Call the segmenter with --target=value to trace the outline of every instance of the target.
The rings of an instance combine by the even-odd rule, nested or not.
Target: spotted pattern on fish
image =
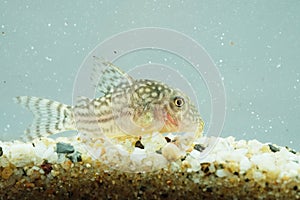
[[[150,132],[159,132],[163,133],[170,132],[174,132],[197,131],[201,135],[204,124],[200,116],[198,111],[188,97],[178,89],[172,88],[161,82],[150,80],[135,80],[119,68],[110,63],[101,61],[95,57],[95,69],[91,78],[93,85],[104,95],[98,98],[92,99],[84,97],[78,97],[74,106],[70,106],[51,100],[35,97],[21,96],[15,98],[15,101],[31,111],[34,115],[34,121],[25,132],[26,138],[29,140],[39,137],[46,136],[69,130],[77,130],[81,132],[97,135],[103,135],[107,137],[122,137],[129,133],[117,123],[119,122],[123,123],[124,127],[128,128],[129,132],[134,132],[134,135]],[[160,122],[161,127],[154,126],[156,121]],[[143,133],[140,133],[141,130],[147,130]],[[182,104],[175,104],[179,102]]]

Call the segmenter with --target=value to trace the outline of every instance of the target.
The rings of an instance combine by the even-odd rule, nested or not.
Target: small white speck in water
[[[51,58],[47,56],[46,55],[45,59],[51,62],[52,60],[52,58]]]

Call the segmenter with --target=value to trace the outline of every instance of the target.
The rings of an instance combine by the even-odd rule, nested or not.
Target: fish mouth
[[[173,132],[177,132],[179,129],[179,123],[177,119],[173,117],[170,113],[166,113],[164,123],[164,125],[160,131],[162,133]]]
[[[178,120],[177,118],[169,113],[168,112],[165,116],[165,123],[163,127],[160,132],[164,133],[171,132],[189,132],[194,133],[196,138],[198,138],[202,136],[204,127],[204,123],[201,118],[199,121],[195,122],[186,122]]]

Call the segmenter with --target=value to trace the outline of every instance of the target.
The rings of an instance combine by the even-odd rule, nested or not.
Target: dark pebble
[[[77,162],[81,162],[82,160],[81,153],[77,151],[71,154],[68,154],[66,157],[70,159],[73,163]]]
[[[42,170],[46,173],[44,174],[49,174],[53,168],[52,169],[52,164],[47,162],[48,161],[44,161],[42,165],[41,164],[41,169],[44,169]]]
[[[295,154],[297,153],[295,150],[288,147],[286,147],[287,150],[292,153]]]
[[[168,193],[163,193],[160,195],[162,199],[163,198],[165,198],[163,199],[168,198]]]
[[[73,146],[70,144],[60,142],[56,144],[56,152],[59,153],[73,153],[75,151]]]
[[[142,186],[140,187],[140,191],[141,191],[145,192],[147,188],[146,186]]]
[[[204,146],[200,144],[196,144],[194,147],[195,150],[202,152],[205,148]]]
[[[155,153],[159,154],[162,154],[162,150],[160,149],[155,151],[157,152]]]
[[[271,144],[268,144],[269,147],[272,152],[278,152],[280,149],[277,147]]]
[[[140,140],[138,140],[137,142],[136,140],[135,147],[142,149],[144,149],[144,145],[142,144]]]
[[[167,142],[167,143],[171,142],[171,139],[167,137],[165,137],[165,139]]]
[[[185,155],[182,159],[181,157],[181,161],[183,161],[187,158],[186,157]]]
[[[210,163],[201,163],[201,170],[206,174],[210,173],[209,172],[209,169]]]
[[[0,158],[3,154],[3,151],[1,146],[0,149]]]

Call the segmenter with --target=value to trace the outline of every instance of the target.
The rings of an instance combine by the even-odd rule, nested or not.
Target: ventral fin
[[[91,80],[97,91],[102,93],[105,94],[112,93],[116,87],[118,87],[125,84],[127,85],[131,85],[134,81],[134,79],[118,67],[109,62],[104,60],[104,59],[93,56],[94,60],[94,66],[91,77]]]

